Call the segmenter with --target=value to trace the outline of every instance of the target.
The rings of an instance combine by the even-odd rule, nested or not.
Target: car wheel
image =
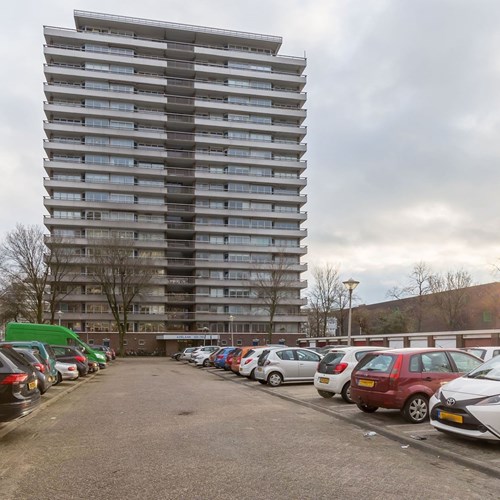
[[[362,403],[357,403],[357,407],[362,411],[366,413],[373,413],[379,408],[366,405]]]
[[[428,396],[421,394],[417,394],[410,397],[405,404],[402,410],[402,415],[408,422],[413,423],[420,423],[424,421],[428,418],[429,410],[429,405]]]
[[[326,398],[330,398],[334,396],[336,394],[334,393],[322,390],[317,390],[318,393],[321,397]]]
[[[175,354],[174,359],[177,361],[181,360],[180,359],[180,354],[176,355]]]
[[[60,372],[57,372],[57,380],[56,385],[60,384],[62,381],[62,376]]]
[[[250,372],[249,378],[250,380],[254,380],[256,379],[255,376],[255,369],[256,368],[252,369],[251,374]]]
[[[281,385],[283,381],[283,378],[281,374],[277,372],[272,372],[268,377],[267,382],[269,385],[273,387],[277,387]]]
[[[350,393],[351,395],[350,385],[351,385],[349,380],[343,387],[341,393],[341,395],[344,401],[350,404],[353,404],[354,402],[351,398]]]
[[[260,380],[260,378],[258,381],[259,383],[264,385],[268,383],[264,380]]]
[[[207,359],[206,358],[203,362],[203,367],[209,367],[210,363],[211,362]]]

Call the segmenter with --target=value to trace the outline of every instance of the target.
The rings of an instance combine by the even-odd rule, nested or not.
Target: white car
[[[354,368],[357,364],[368,352],[379,351],[386,348],[378,346],[352,346],[348,347],[331,348],[324,356],[320,363],[314,376],[314,385],[317,390],[319,395],[325,398],[330,398],[339,393],[347,403],[353,403],[350,396],[350,391],[351,375]]]
[[[313,382],[317,366],[322,356],[316,352],[308,349],[289,347],[281,348],[267,348],[259,357],[255,374],[256,380],[262,384],[268,384],[273,387],[277,387],[284,382]]]
[[[56,361],[55,365],[57,372],[57,384],[64,380],[75,380],[79,378],[79,373],[76,364],[72,363],[67,363]]]
[[[442,386],[430,399],[430,422],[437,430],[465,437],[496,441],[500,441],[500,356],[497,356],[463,376],[453,380]]]
[[[198,348],[195,347],[188,347],[183,350],[179,358],[179,360],[190,360],[191,358],[192,353]]]
[[[196,348],[195,349],[195,350],[190,353],[190,356],[188,360],[191,364],[195,362],[195,358],[200,355],[206,353],[210,354],[219,349],[219,346],[201,346]]]
[[[470,353],[480,358],[484,361],[488,361],[494,357],[500,354],[500,346],[489,346],[485,347],[477,347],[465,349]]]
[[[194,364],[197,366],[201,366],[206,367],[210,366],[209,356],[210,357],[212,353],[211,351],[203,351],[198,353],[197,353],[194,358]]]
[[[240,375],[244,376],[252,380],[255,380],[255,373],[259,356],[266,350],[281,348],[284,346],[264,346],[260,347],[256,346],[256,347],[248,351],[242,359],[240,363],[239,370]]]

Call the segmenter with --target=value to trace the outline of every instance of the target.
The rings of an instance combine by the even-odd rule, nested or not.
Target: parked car
[[[478,347],[470,348],[466,349],[466,351],[480,358],[484,361],[487,361],[500,354],[500,346],[489,346],[485,347]]]
[[[225,371],[229,371],[231,367],[232,361],[237,348],[233,348],[227,355],[224,363],[223,368]]]
[[[379,407],[400,410],[404,418],[411,423],[421,423],[429,417],[429,399],[441,385],[454,379],[481,365],[483,361],[473,355],[457,349],[429,348],[404,348],[366,354],[354,369],[351,378],[351,398],[363,412],[374,413]]]
[[[79,376],[86,376],[89,371],[89,365],[88,358],[77,348],[72,346],[62,345],[63,346],[51,345],[52,348],[55,354],[57,361],[68,363],[73,363],[77,365]]]
[[[244,376],[252,380],[255,380],[255,373],[259,356],[266,350],[272,349],[283,348],[281,344],[280,346],[260,346],[262,347],[254,346],[253,348],[246,352],[241,361],[239,367],[239,371],[240,375]]]
[[[210,361],[209,359],[212,353],[213,352],[207,351],[202,351],[195,355],[194,362],[195,366],[201,366],[206,367],[210,366]]]
[[[232,372],[238,375],[238,376],[241,375],[239,370],[241,362],[243,358],[247,353],[248,352],[254,348],[256,346],[244,346],[236,349],[235,354],[234,352],[230,368]]]
[[[230,353],[236,349],[234,346],[229,346],[223,348],[217,352],[214,362],[214,366],[217,368],[225,368],[227,357]]]
[[[209,357],[209,366],[215,366],[215,361],[217,354],[223,350],[222,346],[221,348],[220,346],[216,351],[212,352]]]
[[[44,342],[36,341],[19,341],[16,340],[12,341],[8,341],[0,342],[0,345],[8,346],[31,349],[36,350],[40,355],[44,361],[48,368],[48,374],[50,382],[53,384],[57,383],[57,371],[55,366],[56,360],[55,355],[50,345]]]
[[[100,368],[99,363],[95,362],[97,361],[88,360],[88,373],[94,373],[98,372]]]
[[[181,355],[179,359],[182,360],[189,360],[190,359],[192,354],[197,348],[195,347],[188,347],[183,350]]]
[[[76,364],[72,363],[65,363],[60,361],[56,361],[56,366],[58,374],[58,384],[64,380],[75,380],[79,378],[78,370]]]
[[[92,344],[90,347],[95,351],[99,351],[103,353],[106,357],[107,362],[109,362],[115,359],[116,355],[113,355],[113,352],[109,346]]]
[[[386,348],[375,346],[353,346],[349,347],[330,348],[319,363],[314,378],[314,385],[319,395],[325,398],[330,398],[339,393],[346,403],[354,403],[350,397],[351,375],[353,370],[360,360],[369,352],[384,350]]]
[[[496,441],[500,441],[500,356],[496,356],[467,374],[450,382],[437,390],[430,400],[430,422],[437,430],[464,437]]]
[[[0,422],[10,421],[28,414],[38,407],[40,400],[40,392],[37,387],[36,369],[32,367],[29,363],[12,348],[0,346]]]
[[[170,355],[171,359],[178,361],[180,360],[180,356],[182,355],[182,351],[176,351]]]
[[[200,346],[196,348],[195,349],[195,350],[191,352],[191,354],[188,360],[190,363],[194,363],[196,356],[203,353],[207,353],[211,354],[213,352],[217,351],[219,348],[219,346]]]
[[[276,387],[280,385],[284,382],[313,382],[317,366],[322,358],[320,354],[310,350],[301,348],[285,347],[286,348],[267,349],[261,354],[257,362],[257,368],[255,372],[255,378],[261,383]]]
[[[15,348],[15,351],[19,353],[23,358],[35,368],[35,372],[37,379],[37,387],[41,394],[46,393],[48,389],[53,385],[49,380],[48,372],[48,368],[41,357],[38,352],[34,350],[28,349]]]

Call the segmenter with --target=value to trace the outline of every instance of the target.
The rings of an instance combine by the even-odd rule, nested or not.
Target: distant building
[[[495,329],[500,328],[500,282],[494,282],[452,291],[407,298],[368,305],[363,305],[353,308],[353,321],[352,334],[405,333],[470,330]]]
[[[90,342],[116,344],[116,327],[104,296],[86,271],[89,242],[113,236],[134,240],[134,253],[152,258],[157,268],[156,286],[132,303],[126,342],[129,350],[173,352],[189,343],[228,343],[233,336],[237,344],[265,343],[269,316],[258,296],[257,272],[270,272],[281,259],[287,263],[286,291],[275,316],[273,336],[292,344],[301,333],[304,280],[300,277],[306,269],[304,240],[306,168],[305,154],[305,58],[279,54],[281,37],[80,11],[75,11],[75,29],[45,26],[45,167],[47,244],[54,237],[62,237],[75,263],[74,279],[59,307],[62,322]]]

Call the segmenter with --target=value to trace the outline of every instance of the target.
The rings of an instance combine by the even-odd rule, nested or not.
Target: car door
[[[294,354],[294,351],[291,349],[282,349],[284,350],[279,350],[274,353],[275,354],[276,364],[279,368],[284,377],[284,380],[295,380],[299,378],[299,363]]]
[[[440,386],[457,377],[457,373],[454,369],[445,351],[433,351],[422,353],[420,356],[422,369],[421,381],[425,386],[429,388],[431,394],[435,393]]]
[[[455,351],[449,351],[448,354],[452,359],[456,369],[461,375],[469,372],[481,365],[482,363],[481,361],[470,355],[468,353]]]
[[[294,352],[298,360],[298,375],[300,379],[307,380],[313,380],[321,357],[319,354],[306,350],[298,349]]]

